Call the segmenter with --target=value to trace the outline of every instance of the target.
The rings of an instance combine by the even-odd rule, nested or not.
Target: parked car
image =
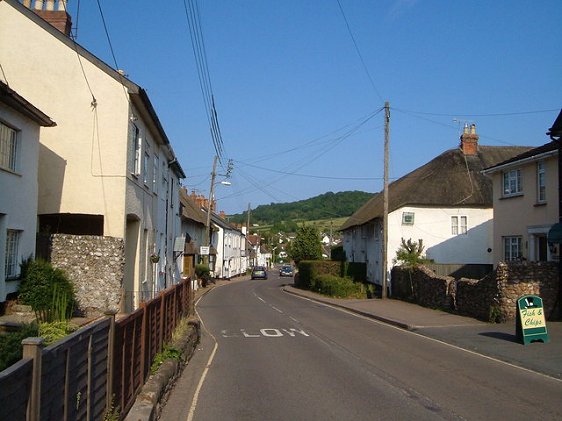
[[[284,265],[280,268],[279,272],[279,276],[281,277],[286,276],[290,276],[291,278],[294,274],[292,266],[288,265]]]
[[[251,278],[252,279],[267,279],[267,271],[265,267],[261,266],[256,266],[252,269]]]

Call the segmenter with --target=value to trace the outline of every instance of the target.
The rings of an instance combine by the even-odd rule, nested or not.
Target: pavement
[[[536,342],[525,345],[517,338],[515,321],[504,323],[485,323],[469,317],[460,316],[440,310],[432,309],[395,299],[340,299],[327,297],[310,291],[298,289],[286,284],[283,288],[285,292],[352,312],[441,342],[473,352],[529,370],[562,380],[562,321],[548,321],[546,325],[549,338],[548,343]]]

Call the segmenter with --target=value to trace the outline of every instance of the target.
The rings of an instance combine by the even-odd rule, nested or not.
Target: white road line
[[[195,304],[195,312],[198,319],[200,320],[202,328],[206,331],[213,340],[215,342],[213,350],[211,354],[201,377],[198,383],[192,402],[191,406],[188,413],[187,421],[192,421],[193,419],[198,400],[199,395],[206,378],[206,376],[212,363],[216,353],[218,349],[218,343],[216,339],[212,333],[208,331],[201,317],[198,312],[196,307],[203,296],[201,296]]]
[[[562,379],[561,379],[523,367],[492,357],[452,344],[412,331],[399,327],[359,314],[347,310],[342,308],[333,306],[329,304],[317,301],[294,294],[291,294],[295,297],[315,303],[350,315],[364,320],[400,331],[407,334],[415,335],[421,338],[441,344],[454,349],[458,350],[493,361],[497,363],[501,364],[543,377],[562,383]]]
[[[270,305],[271,307],[272,308],[278,312],[282,314],[284,313],[283,311],[272,305]]]

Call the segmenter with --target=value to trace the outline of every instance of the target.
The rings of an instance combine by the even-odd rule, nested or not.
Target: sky
[[[463,124],[476,124],[480,144],[495,146],[539,146],[551,140],[545,135],[562,107],[562,2],[558,0],[470,0],[198,0],[198,9],[207,67],[224,148],[216,181],[224,180],[229,158],[234,164],[229,186],[216,184],[217,207],[228,214],[239,213],[262,204],[291,202],[330,192],[353,190],[379,192],[384,184],[384,102],[390,102],[390,181],[397,179],[449,149],[458,147]],[[70,0],[68,4],[77,42],[111,66],[124,70],[128,77],[146,90],[187,177],[182,183],[187,189],[208,196],[214,151],[185,9],[196,0],[149,1],[145,0]]]

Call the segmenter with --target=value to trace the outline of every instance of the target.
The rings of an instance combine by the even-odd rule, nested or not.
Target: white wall
[[[6,230],[11,229],[21,231],[19,242],[19,261],[35,254],[37,215],[37,198],[38,194],[37,173],[40,128],[37,124],[0,102],[0,121],[18,131],[17,136],[18,147],[17,168],[16,173],[0,169],[0,302],[5,301],[6,295],[17,290],[18,282],[12,281],[5,283],[5,277]]]

